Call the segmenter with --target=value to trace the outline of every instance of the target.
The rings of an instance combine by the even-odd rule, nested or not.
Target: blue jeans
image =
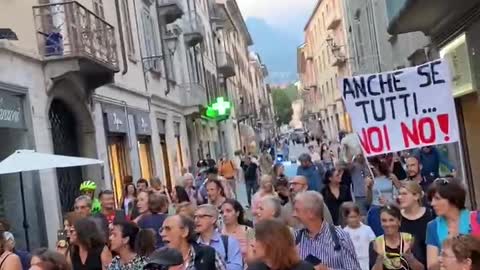
[[[257,191],[258,187],[257,181],[247,180],[245,181],[247,196],[247,198],[249,206],[251,206],[251,199],[253,195]]]

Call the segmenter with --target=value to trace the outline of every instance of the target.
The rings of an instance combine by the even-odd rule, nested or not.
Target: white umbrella
[[[102,160],[68,156],[49,154],[35,152],[34,150],[16,150],[15,152],[2,161],[0,163],[0,174],[4,174],[15,173],[38,170],[57,168],[72,167],[89,165],[102,164]]]
[[[27,250],[30,249],[28,230],[28,224],[25,205],[25,200],[23,184],[23,177],[22,172],[47,169],[56,168],[60,168],[82,166],[98,164],[103,164],[102,160],[68,156],[49,154],[35,152],[34,150],[16,150],[15,152],[2,161],[0,163],[0,174],[19,173],[22,204],[24,220],[23,225],[24,227]]]

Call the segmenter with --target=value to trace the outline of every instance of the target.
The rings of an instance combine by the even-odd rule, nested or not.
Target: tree
[[[289,93],[286,89],[272,89],[272,99],[273,105],[276,115],[276,120],[277,126],[281,126],[283,124],[287,124],[290,122],[293,111],[292,112],[292,107],[291,105],[293,100],[290,98]]]

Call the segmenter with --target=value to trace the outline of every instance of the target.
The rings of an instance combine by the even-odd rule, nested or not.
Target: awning
[[[420,31],[429,36],[445,31],[447,27],[455,22],[464,20],[469,18],[465,14],[474,9],[475,6],[480,4],[480,0],[444,0],[440,1],[436,0],[406,0],[405,4],[399,10],[395,16],[391,20],[388,27],[388,32],[393,35],[412,32]]]
[[[73,167],[97,164],[103,164],[102,160],[68,156],[49,154],[35,152],[34,150],[16,150],[15,152],[2,161],[0,163],[0,174],[6,174],[30,171],[57,168]]]

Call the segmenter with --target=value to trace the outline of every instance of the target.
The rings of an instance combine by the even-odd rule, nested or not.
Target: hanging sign
[[[451,85],[451,79],[446,60],[437,60],[422,65],[384,73],[357,76],[340,80],[341,92],[346,108],[352,119],[352,124],[366,156],[370,156],[408,149],[431,145],[457,142],[459,138],[458,125]]]

